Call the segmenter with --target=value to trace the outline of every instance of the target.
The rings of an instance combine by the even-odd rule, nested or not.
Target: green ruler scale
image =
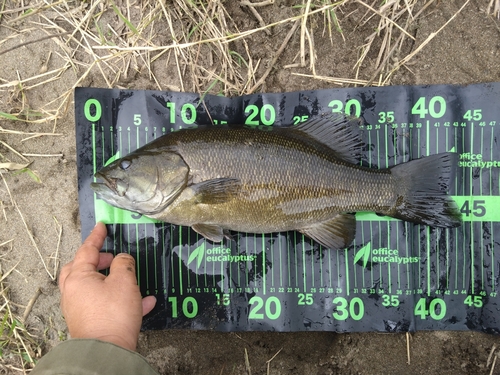
[[[109,224],[105,252],[129,252],[136,258],[139,284],[143,295],[157,295],[158,305],[144,321],[144,329],[183,328],[189,329],[301,331],[316,330],[347,332],[372,331],[394,332],[427,329],[476,330],[498,333],[500,236],[500,150],[497,143],[500,133],[500,83],[470,85],[402,86],[375,88],[355,88],[252,95],[232,98],[186,93],[78,88],[75,97],[79,190],[82,236],[86,237],[98,219]],[[189,228],[159,222],[108,205],[95,197],[89,186],[96,171],[106,164],[161,136],[182,128],[204,124],[245,124],[266,130],[271,126],[288,126],[333,112],[363,117],[364,123],[359,127],[365,147],[360,164],[374,168],[387,168],[416,158],[443,152],[459,153],[456,177],[450,191],[462,213],[464,225],[455,229],[430,228],[369,213],[357,213],[357,234],[352,245],[342,251],[325,248],[296,232],[264,234],[233,233],[233,239],[217,243],[207,241]]]

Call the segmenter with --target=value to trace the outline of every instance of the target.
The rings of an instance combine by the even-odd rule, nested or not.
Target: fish
[[[102,168],[95,174],[96,180],[91,186],[97,196],[113,206],[135,212],[165,222],[189,227],[209,240],[219,243],[225,237],[231,238],[231,231],[262,233],[297,231],[330,249],[345,249],[354,241],[356,229],[355,212],[373,212],[410,222],[434,227],[453,228],[461,225],[461,214],[455,202],[447,192],[458,165],[458,154],[451,152],[436,154],[413,160],[384,169],[369,168],[361,165],[360,158],[364,145],[361,140],[360,125],[363,120],[338,114],[315,118],[295,126],[283,127],[271,127],[266,130],[245,126],[199,126],[195,128],[178,130],[160,137]]]

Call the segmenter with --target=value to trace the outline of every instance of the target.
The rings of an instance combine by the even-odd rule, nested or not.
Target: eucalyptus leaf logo
[[[416,256],[406,256],[409,254],[399,254],[399,250],[386,247],[372,249],[370,242],[364,246],[355,254],[354,259],[354,263],[361,262],[362,267],[366,268],[369,261],[373,264],[384,263],[396,263],[402,265],[404,265],[412,263],[416,263],[420,261],[420,257]]]
[[[203,258],[205,254],[205,250],[206,246],[204,241],[202,244],[195,249],[193,251],[190,255],[188,259],[187,265],[189,266],[195,259],[197,260],[197,264],[196,268],[198,269],[200,266],[202,262]]]
[[[196,269],[199,269],[203,261],[207,263],[234,262],[243,262],[254,261],[257,255],[255,254],[232,254],[231,249],[225,246],[214,246],[208,245],[204,242],[192,251],[189,256],[187,262],[187,266],[196,261]]]
[[[355,255],[354,259],[354,263],[356,263],[361,260],[362,260],[362,265],[365,269],[366,268],[371,252],[371,243],[369,242],[358,251]]]

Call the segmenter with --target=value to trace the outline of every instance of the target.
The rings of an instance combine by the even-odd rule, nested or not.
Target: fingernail
[[[105,223],[101,221],[98,221],[98,222],[96,222],[94,227],[95,229],[96,225],[97,227],[100,222],[102,224],[105,225]]]

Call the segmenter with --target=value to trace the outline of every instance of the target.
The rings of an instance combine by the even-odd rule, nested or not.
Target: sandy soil
[[[399,374],[405,372],[415,374],[490,374],[487,359],[493,345],[500,345],[499,337],[475,332],[417,332],[410,337],[411,363],[407,363],[406,335],[402,334],[340,334],[316,332],[298,333],[278,333],[253,332],[228,333],[185,331],[156,331],[141,333],[139,351],[164,374],[245,374],[245,349],[248,353],[252,374]],[[0,247],[0,261],[3,272],[17,266],[7,279],[15,313],[22,315],[24,308],[40,287],[43,291],[27,320],[28,327],[43,343],[41,353],[45,352],[67,336],[66,328],[59,309],[59,290],[42,264],[42,259],[53,274],[59,230],[55,220],[63,227],[58,259],[63,264],[69,261],[80,244],[80,227],[77,192],[77,177],[73,110],[70,102],[55,127],[56,135],[37,137],[23,141],[26,135],[0,133],[0,140],[23,153],[61,155],[49,157],[30,157],[32,170],[40,177],[42,183],[37,183],[27,174],[3,173],[6,183],[0,180],[0,243],[14,240]],[[404,67],[395,72],[390,84],[467,84],[500,80],[500,22],[484,13],[489,1],[472,0],[447,26]],[[49,71],[66,63],[60,53],[61,46],[52,38],[0,55],[0,111],[12,113],[25,104],[36,111],[69,90],[81,75],[82,67],[77,65],[65,71],[58,80],[22,91],[17,86],[1,86],[6,83],[36,75],[43,69],[50,50]],[[353,78],[355,74],[353,67],[359,56],[359,48],[374,29],[378,21],[373,20],[362,25],[357,25],[366,9],[359,4],[346,6],[339,17],[345,39],[334,30],[332,45],[325,35],[318,16],[314,34],[317,58],[316,71],[318,75]],[[293,63],[299,49],[300,38],[297,32],[266,80],[260,91],[274,92],[339,87],[327,82],[290,74],[294,72],[311,74],[308,68],[282,69],[285,65]],[[393,63],[409,53],[447,22],[466,1],[436,1],[424,13],[410,30],[416,41],[404,43],[399,56],[394,54]],[[47,35],[37,24],[45,13],[40,14],[9,24],[5,18],[0,21],[0,40],[6,40],[0,47],[0,51]],[[271,28],[271,36],[261,32],[246,38],[249,50],[254,58],[263,58],[256,76],[263,72],[291,26],[287,24]],[[165,56],[155,62],[152,68],[163,88],[180,86],[174,63]],[[235,2],[226,2],[226,8],[241,29],[255,28],[259,25],[250,13]],[[277,0],[274,5],[262,9],[263,19],[268,22],[293,15],[292,0]],[[119,80],[115,85],[137,89],[157,89],[145,70]],[[0,119],[0,127],[26,132],[53,132],[54,122],[28,124]],[[370,79],[374,72],[373,67],[381,40],[376,39],[372,50],[363,64],[359,78]],[[96,67],[80,82],[80,86],[109,87]],[[23,161],[0,142],[0,154],[16,162]],[[232,48],[243,56],[245,52],[243,43],[235,42]],[[119,23],[112,11],[105,19],[111,23]],[[19,8],[21,3],[7,1],[7,9]],[[35,80],[24,84],[25,88],[36,84]],[[65,22],[53,17],[63,28]],[[492,372],[500,375],[500,365]],[[30,239],[27,229],[33,234],[34,242]],[[186,85],[185,89],[190,91],[196,88]],[[75,56],[85,61],[88,56]],[[279,351],[279,355],[266,364]]]

